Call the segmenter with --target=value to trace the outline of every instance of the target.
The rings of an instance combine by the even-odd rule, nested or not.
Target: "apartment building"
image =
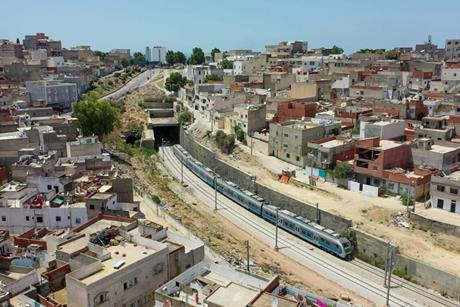
[[[430,194],[431,206],[434,208],[445,210],[454,213],[460,214],[460,171],[456,171],[446,176],[431,176],[431,183]]]
[[[447,141],[451,140],[454,134],[455,130],[454,126],[449,125],[448,120],[448,116],[442,116],[438,117],[432,116],[427,116],[422,118],[422,125],[415,128],[415,137],[420,138],[424,138],[428,137],[434,140],[443,141]]]
[[[24,58],[22,45],[18,44],[16,44],[8,40],[4,40],[0,39],[0,58],[15,58],[20,59]]]
[[[447,63],[443,66],[441,76],[441,80],[443,85],[443,89],[445,94],[453,94],[460,93],[460,62],[455,62],[453,63]]]
[[[274,122],[282,123],[289,120],[306,118],[309,117],[315,117],[318,107],[317,103],[313,102],[305,102],[298,100],[288,100],[286,101],[281,101],[277,103],[277,108],[276,113],[272,120]]]
[[[419,138],[415,139],[411,145],[411,160],[414,165],[422,166],[436,169],[441,171],[445,174],[450,174],[458,169],[458,160],[460,153],[460,148],[454,147],[444,146],[435,144],[434,140],[429,138]]]
[[[447,60],[451,60],[460,59],[460,39],[447,39],[445,43],[445,57]]]
[[[362,139],[357,142],[353,168],[356,180],[360,183],[379,187],[384,185],[389,193],[399,195],[403,193],[409,193],[417,199],[425,197],[429,191],[429,184],[432,172],[431,170],[419,167],[415,167],[411,171],[410,150],[410,146],[406,143],[399,143],[394,141],[384,140],[379,140],[379,138],[371,138],[369,139]]]
[[[233,111],[234,115],[233,114],[230,118],[233,130],[237,125],[244,131],[245,137],[250,136],[255,132],[260,131],[267,127],[266,112],[266,105],[262,104],[256,105],[250,105],[244,104],[235,106]]]
[[[146,59],[148,62],[152,62],[157,63],[166,64],[166,56],[167,50],[165,47],[159,46],[154,46],[152,47],[146,47]]]
[[[360,137],[363,138],[379,137],[382,140],[402,140],[405,134],[405,122],[402,120],[392,120],[388,121],[380,121],[372,122],[360,121]]]
[[[325,125],[315,124],[309,121],[292,120],[282,123],[270,123],[269,128],[269,154],[289,163],[302,167],[306,166],[307,160],[307,143],[319,139],[325,136]]]
[[[311,162],[311,166],[322,169],[327,169],[332,168],[336,165],[338,161],[348,161],[354,159],[355,150],[355,146],[356,140],[349,138],[341,136],[331,136],[312,141],[307,143],[308,153],[308,157]]]
[[[76,103],[78,100],[78,92],[77,85],[73,83],[67,83],[56,80],[51,81],[26,81],[26,87],[27,91],[31,93],[31,99],[37,101],[43,101],[45,106],[54,106],[63,110],[70,110],[73,103]]]

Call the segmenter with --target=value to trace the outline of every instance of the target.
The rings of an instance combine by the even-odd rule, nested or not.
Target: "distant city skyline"
[[[416,1],[410,0],[405,1],[389,0],[377,3],[373,1],[359,0],[349,1],[331,0],[326,3],[295,0],[277,1],[266,1],[258,0],[248,1],[236,0],[226,5],[207,0],[195,1],[140,0],[133,3],[121,0],[92,2],[87,0],[67,2],[54,0],[20,2],[7,0],[3,2],[3,7],[9,13],[2,16],[2,22],[5,26],[0,29],[0,37],[15,41],[17,37],[22,41],[25,35],[45,32],[51,39],[60,39],[66,49],[78,45],[90,45],[92,49],[106,51],[117,48],[130,48],[132,53],[138,51],[144,53],[146,46],[160,46],[190,54],[193,47],[201,47],[206,53],[215,47],[222,50],[243,49],[264,50],[264,46],[288,40],[305,40],[309,42],[309,48],[330,47],[335,44],[349,53],[364,48],[414,47],[418,43],[424,43],[430,34],[435,44],[443,48],[445,39],[460,38],[460,23],[458,19],[460,1],[450,0],[438,0],[434,9],[431,1],[423,0]]]

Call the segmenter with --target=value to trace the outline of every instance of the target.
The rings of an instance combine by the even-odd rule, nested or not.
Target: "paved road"
[[[132,91],[142,86],[148,82],[149,81],[155,78],[161,71],[161,69],[149,69],[144,72],[140,73],[139,75],[132,79],[125,85],[116,91],[101,98],[101,99],[112,100],[117,99],[127,94],[128,91]]]
[[[380,305],[385,304],[387,290],[383,286],[383,271],[368,265],[358,260],[344,261],[321,250],[285,232],[280,230],[278,243],[279,251],[293,260],[306,266],[327,278],[334,281],[348,289]],[[268,245],[274,245],[275,227],[271,224],[247,211],[231,200],[219,194],[218,199],[218,214],[227,219],[243,230],[253,235]],[[391,291],[390,306],[458,306],[458,303],[448,300],[433,291],[417,286],[394,276]],[[214,190],[183,166],[184,181],[204,203],[214,208]],[[165,164],[174,176],[180,180],[181,174],[180,161],[174,156],[171,147],[164,147],[159,150],[164,152]]]

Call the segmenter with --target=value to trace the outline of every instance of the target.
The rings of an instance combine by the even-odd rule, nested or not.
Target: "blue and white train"
[[[266,203],[263,198],[249,191],[242,189],[232,182],[224,180],[218,175],[188,154],[180,145],[173,145],[173,151],[176,157],[189,169],[209,185],[213,187],[217,187],[218,191],[251,212],[271,223],[276,224],[277,207]],[[353,248],[348,239],[331,230],[324,227],[305,218],[298,216],[287,210],[278,210],[278,226],[292,234],[310,243],[315,245],[328,252],[344,259],[351,259],[352,252]]]

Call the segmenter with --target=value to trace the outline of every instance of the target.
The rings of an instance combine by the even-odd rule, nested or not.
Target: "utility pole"
[[[393,265],[393,249],[391,246],[390,251],[389,263],[388,278],[388,283],[386,301],[386,305],[389,306],[390,293],[391,285],[391,280]]]
[[[214,180],[214,187],[215,191],[214,204],[214,210],[217,211],[217,176],[215,173]]]
[[[385,266],[384,283],[384,287],[387,287],[387,279],[388,275],[389,261],[390,247],[391,245],[389,240],[387,243],[387,248],[385,262]]]
[[[182,186],[184,182],[183,179],[183,167],[184,163],[182,158],[181,160],[181,184]]]
[[[247,260],[247,272],[250,273],[250,264],[249,260],[250,262],[249,257],[249,240],[247,240],[246,243]]]
[[[316,203],[316,223],[319,224],[320,224],[320,218],[319,205],[320,204]]]
[[[278,250],[279,248],[278,245],[278,235],[279,219],[279,208],[277,208],[276,211],[276,220],[275,241],[275,250],[279,251]]]

